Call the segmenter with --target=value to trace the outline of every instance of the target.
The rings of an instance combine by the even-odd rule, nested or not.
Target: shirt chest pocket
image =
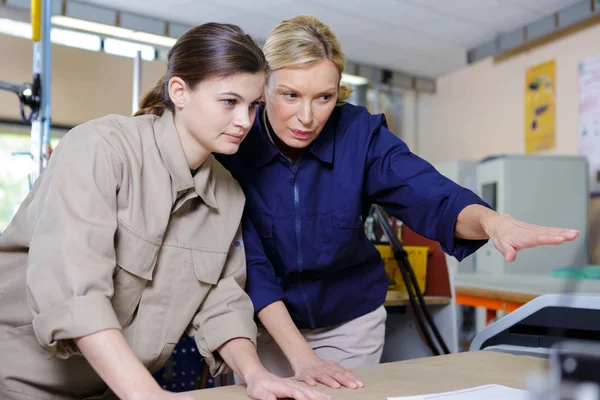
[[[337,266],[335,264],[344,263],[338,267],[343,268],[348,261],[356,258],[356,251],[360,251],[362,241],[366,239],[363,223],[360,214],[352,212],[351,210],[342,209],[323,215],[318,218],[318,224],[320,232],[321,244],[321,250],[317,261],[320,266],[325,267]]]
[[[167,341],[169,343],[177,343],[198,312],[203,312],[199,308],[213,287],[218,284],[226,264],[227,256],[227,252],[196,250],[192,251],[193,258],[182,263],[179,282],[176,288],[175,298],[168,322],[169,327]]]
[[[276,247],[276,238],[274,232],[274,224],[275,222],[273,217],[261,215],[253,215],[251,218],[255,229],[260,239],[267,257],[273,264],[278,265],[281,263]]]
[[[153,279],[153,273],[155,268],[160,247],[140,237],[119,223],[115,237],[116,261],[116,267],[113,279],[114,293],[111,302],[121,326],[125,327],[130,323],[139,304],[144,290],[149,282]]]
[[[181,277],[181,281],[194,282],[207,285],[216,285],[218,282],[222,273],[227,257],[227,252],[210,251],[192,250],[193,262],[184,261]]]

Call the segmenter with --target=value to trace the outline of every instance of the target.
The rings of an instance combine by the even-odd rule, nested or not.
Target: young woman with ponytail
[[[304,400],[328,399],[323,395],[268,373],[260,363],[255,349],[256,332],[251,301],[245,292],[246,266],[240,223],[245,198],[238,184],[210,153],[234,154],[251,127],[263,90],[266,62],[260,49],[235,25],[208,23],[187,31],[170,50],[166,74],[142,100],[140,110],[134,117],[111,115],[79,125],[62,139],[45,170],[0,239],[0,397],[7,399],[148,399],[190,399],[187,395],[170,393],[160,388],[150,374],[160,369],[183,334],[192,335],[214,376],[231,369],[245,380],[250,398],[269,400],[282,396]]]

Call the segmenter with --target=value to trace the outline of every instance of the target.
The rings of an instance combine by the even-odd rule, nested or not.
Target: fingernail
[[[352,384],[350,385],[352,389],[354,389],[358,386],[354,383],[350,383]]]
[[[364,384],[360,381],[358,381],[358,385],[361,387],[364,387]]]

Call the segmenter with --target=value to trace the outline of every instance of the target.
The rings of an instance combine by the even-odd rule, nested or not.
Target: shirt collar
[[[256,155],[256,166],[261,167],[267,164],[281,152],[274,143],[266,121],[266,114],[264,111],[264,105],[260,105],[256,114],[254,127],[255,127],[259,137],[258,151]]]
[[[324,163],[333,164],[333,160],[335,148],[336,119],[334,115],[336,109],[329,118],[319,135],[309,147],[308,151]]]
[[[217,208],[217,203],[214,194],[215,180],[213,172],[211,174],[213,158],[211,154],[198,169],[193,177],[186,159],[181,140],[175,126],[172,111],[166,110],[161,117],[157,118],[154,123],[155,138],[159,151],[172,179],[174,189],[178,192],[184,191],[194,188],[195,191],[207,205],[213,208]]]

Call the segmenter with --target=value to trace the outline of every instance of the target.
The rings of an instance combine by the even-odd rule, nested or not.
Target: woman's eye
[[[297,95],[294,93],[283,93],[284,98],[289,99],[293,99],[297,98]]]
[[[236,100],[234,99],[227,99],[223,100],[224,103],[229,106],[234,106],[236,104]]]
[[[321,96],[322,100],[327,101],[333,96],[330,94],[325,94]]]

